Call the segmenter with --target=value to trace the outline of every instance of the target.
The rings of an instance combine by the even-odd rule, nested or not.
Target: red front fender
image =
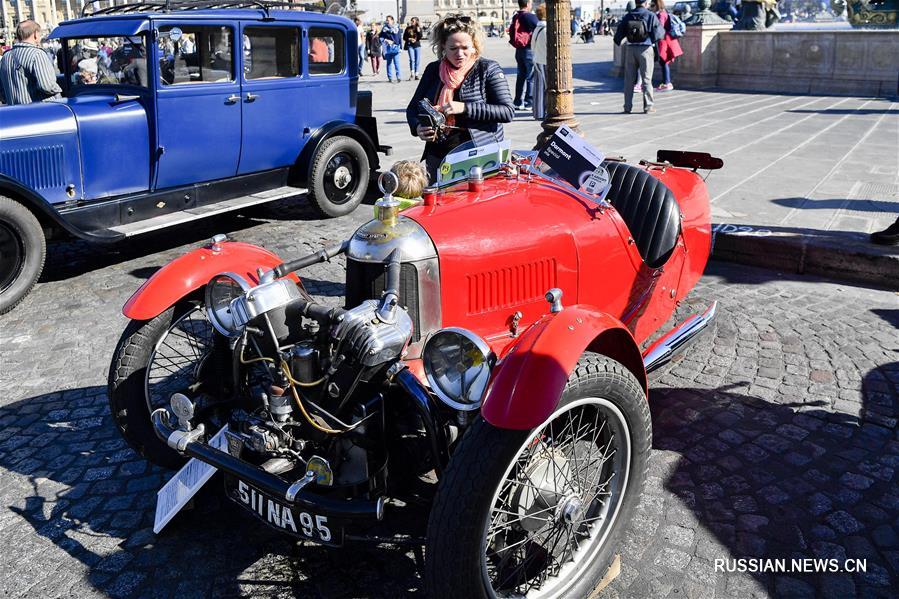
[[[520,339],[506,352],[496,369],[481,410],[482,416],[492,425],[500,428],[524,430],[534,428],[550,416],[557,405],[564,387],[578,360],[586,350],[604,354],[620,362],[631,371],[646,391],[646,377],[639,348],[630,333],[620,321],[589,306],[575,305],[564,308],[561,312],[545,316],[524,333]]]
[[[232,272],[243,277],[252,284],[258,283],[256,268],[268,270],[282,263],[281,259],[275,254],[263,248],[245,242],[219,242],[220,250],[213,250],[211,246],[205,246],[192,251],[174,260],[152,275],[129,299],[123,308],[123,314],[130,319],[139,320],[148,320],[155,317],[186,296],[205,285],[214,275],[224,272]],[[290,277],[299,283],[295,275],[291,273]]]

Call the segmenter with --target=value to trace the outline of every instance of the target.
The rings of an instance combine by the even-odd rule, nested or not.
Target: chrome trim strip
[[[651,346],[643,356],[644,370],[649,373],[667,363],[675,356],[680,353],[704,331],[710,323],[714,321],[717,310],[717,301],[715,301],[701,314],[694,314],[677,327],[673,329]]]

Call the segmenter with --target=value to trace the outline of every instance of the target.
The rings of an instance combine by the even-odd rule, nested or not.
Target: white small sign
[[[610,187],[610,175],[607,169],[602,166],[598,166],[590,175],[584,186],[585,190],[590,193],[601,197],[599,199],[604,199]]]
[[[157,502],[153,532],[158,534],[167,523],[181,510],[196,493],[212,476],[216,472],[216,468],[195,458],[191,458],[157,493]],[[225,433],[228,428],[227,424],[210,439],[208,444],[217,449],[228,452],[228,445]]]

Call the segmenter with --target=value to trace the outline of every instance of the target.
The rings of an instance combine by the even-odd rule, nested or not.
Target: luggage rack
[[[81,16],[85,17],[115,14],[125,14],[145,12],[167,12],[187,10],[221,9],[232,8],[256,8],[262,10],[266,19],[271,18],[269,13],[270,9],[299,9],[306,11],[341,14],[345,9],[344,3],[337,1],[329,2],[325,0],[319,2],[301,3],[284,1],[256,0],[142,0],[99,8],[95,6],[102,2],[111,0],[87,0],[82,9]]]

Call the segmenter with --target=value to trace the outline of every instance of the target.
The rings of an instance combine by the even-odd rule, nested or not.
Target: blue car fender
[[[313,160],[320,146],[328,139],[338,135],[347,136],[359,142],[365,150],[372,170],[380,168],[376,145],[366,131],[356,124],[343,121],[332,121],[316,129],[309,140],[304,146],[296,162],[292,177],[298,184],[307,185],[310,179]]]

